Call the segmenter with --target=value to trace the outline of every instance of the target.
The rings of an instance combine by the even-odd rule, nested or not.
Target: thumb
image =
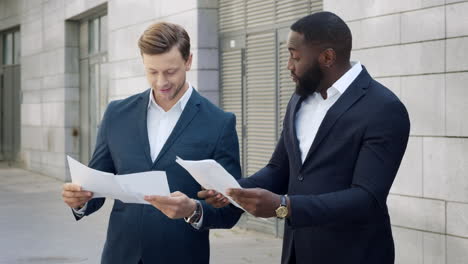
[[[177,191],[170,194],[171,197],[176,197],[185,196],[185,194],[179,191]]]

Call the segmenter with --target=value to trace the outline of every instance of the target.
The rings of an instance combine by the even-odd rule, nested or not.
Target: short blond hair
[[[171,23],[165,22],[161,22],[150,25],[144,32],[139,39],[138,44],[141,54],[146,54],[150,55],[161,54],[170,51],[175,45],[178,48],[184,60],[187,61],[190,55],[190,38],[188,34],[184,28],[179,25]]]

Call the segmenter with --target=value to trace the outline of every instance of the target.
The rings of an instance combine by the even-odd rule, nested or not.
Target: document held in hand
[[[244,209],[230,197],[226,193],[227,188],[242,188],[234,177],[229,173],[216,161],[211,159],[195,161],[184,160],[177,156],[176,162],[189,172],[192,176],[200,185],[206,189],[210,189],[215,190],[223,195],[228,198],[231,203],[239,208]]]
[[[131,203],[150,204],[143,199],[144,195],[157,195],[168,196],[170,192],[166,174],[164,171],[151,171],[131,174],[115,175],[111,173],[104,172],[90,168],[77,161],[69,156],[67,156],[72,183],[80,185],[84,190],[93,192],[93,198],[103,197],[121,200],[122,202]]]

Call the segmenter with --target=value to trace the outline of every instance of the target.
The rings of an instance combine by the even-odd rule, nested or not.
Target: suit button
[[[298,179],[299,181],[303,181],[304,178],[302,174],[299,174]]]

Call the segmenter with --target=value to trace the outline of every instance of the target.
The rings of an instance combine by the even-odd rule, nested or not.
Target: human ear
[[[331,48],[327,48],[320,54],[319,59],[320,64],[327,68],[329,68],[333,66],[335,64],[336,60],[336,52]]]

